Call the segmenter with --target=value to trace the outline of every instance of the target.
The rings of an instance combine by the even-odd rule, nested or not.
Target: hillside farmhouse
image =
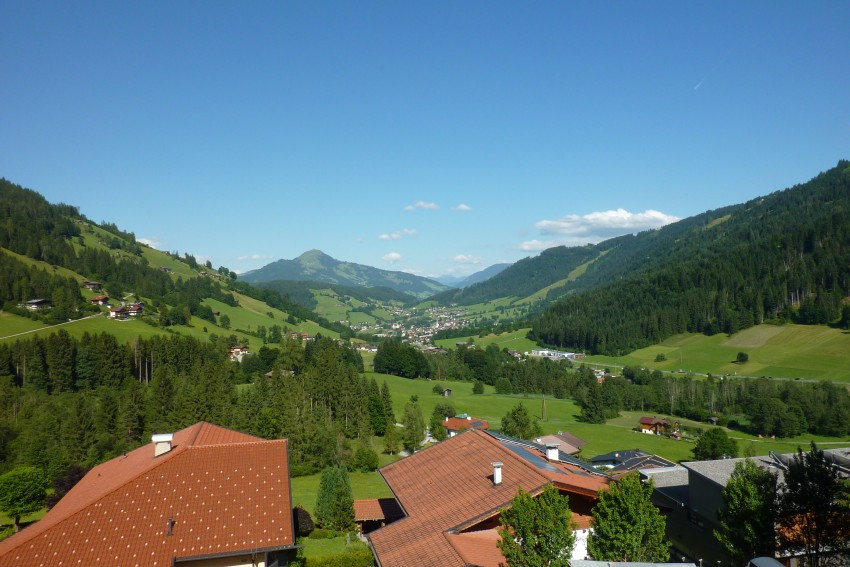
[[[641,428],[641,432],[647,434],[654,434],[656,435],[669,433],[671,425],[666,418],[661,418],[644,416],[640,418],[639,423]]]
[[[151,443],[93,468],[43,519],[0,542],[0,565],[30,566],[51,565],[108,565],[162,567],[276,567],[288,564],[296,556],[290,490],[287,440],[266,440],[202,422],[172,434],[154,435]]]
[[[592,509],[598,499],[598,490],[608,488],[610,479],[577,459],[558,451],[556,445],[548,447],[490,432],[470,429],[460,434],[379,469],[406,516],[368,535],[380,567],[463,567],[469,565],[496,567],[505,560],[497,546],[500,509],[510,505],[519,488],[537,496],[550,482],[562,493],[568,495],[573,520],[577,525],[577,542],[572,556],[583,559],[587,553],[586,544]]]

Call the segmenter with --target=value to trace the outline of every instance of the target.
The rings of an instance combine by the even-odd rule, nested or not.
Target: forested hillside
[[[806,324],[850,324],[850,181],[850,162],[842,161],[834,168],[801,185],[739,205],[701,215],[649,233],[609,241],[610,252],[589,266],[586,273],[570,289],[574,294],[552,306],[533,326],[532,336],[543,343],[609,354],[631,351],[681,332],[730,333],[767,321],[794,321]]]
[[[84,280],[94,281],[117,303],[127,295],[145,302],[145,321],[164,329],[187,324],[193,316],[214,324],[218,321],[212,309],[202,303],[206,299],[214,299],[231,306],[238,305],[232,291],[259,299],[300,319],[311,319],[328,329],[341,333],[351,333],[346,326],[324,320],[307,308],[300,306],[270,290],[260,290],[234,280],[235,274],[223,266],[214,271],[211,264],[202,267],[191,254],[179,256],[155,251],[137,242],[134,234],[122,231],[112,223],[93,224],[80,214],[75,206],[50,204],[37,193],[0,178],[0,207],[5,222],[0,225],[0,296],[4,311],[50,323],[61,322],[99,312],[82,294],[81,285]],[[51,309],[33,311],[22,307],[28,300],[43,299],[50,301]],[[155,254],[169,260],[171,268],[155,267],[148,258]]]

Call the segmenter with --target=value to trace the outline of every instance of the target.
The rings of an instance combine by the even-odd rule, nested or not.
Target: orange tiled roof
[[[444,420],[442,425],[451,431],[460,431],[468,429],[480,429],[484,430],[488,429],[489,425],[488,421],[486,420],[475,418],[467,419],[456,417],[452,417]]]
[[[461,567],[469,563],[475,547],[463,530],[473,528],[497,516],[500,508],[506,506],[521,487],[528,492],[537,493],[549,482],[569,493],[595,498],[599,490],[608,486],[609,480],[602,475],[590,473],[570,464],[548,461],[533,449],[500,441],[484,432],[472,429],[384,467],[380,471],[408,516],[370,534],[372,544],[381,567]],[[502,462],[502,482],[498,485],[492,484],[493,462]],[[588,519],[573,514],[581,527],[587,527]],[[463,534],[460,539],[451,536]]]
[[[289,547],[295,543],[292,524],[287,441],[262,439],[202,422],[173,434],[172,450],[155,458],[153,442],[95,467],[40,521],[0,543],[0,565],[33,566],[46,565],[118,565],[171,566],[173,558],[228,554]],[[168,536],[168,519],[173,518],[173,528]]]
[[[501,567],[506,560],[497,545],[500,538],[497,529],[490,529],[459,534],[446,534],[446,538],[467,565],[475,565],[479,567]]]
[[[380,499],[366,499],[354,500],[354,505],[355,521],[366,521],[393,520],[404,516],[397,502],[394,498],[382,498]]]

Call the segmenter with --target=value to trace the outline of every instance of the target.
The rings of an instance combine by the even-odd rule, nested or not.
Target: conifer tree
[[[315,509],[315,517],[317,522],[325,528],[340,531],[347,531],[354,528],[354,516],[353,499],[347,470],[343,467],[336,466],[327,468],[323,470],[320,482]]]

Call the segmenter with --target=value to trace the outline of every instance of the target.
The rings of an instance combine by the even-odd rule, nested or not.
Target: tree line
[[[173,432],[202,420],[266,438],[289,438],[292,474],[311,474],[334,464],[367,471],[377,467],[377,450],[372,447],[372,434],[384,434],[395,421],[389,389],[363,377],[362,361],[357,350],[324,336],[305,344],[287,337],[278,345],[265,347],[257,355],[245,357],[245,365],[230,360],[227,351],[236,338],[211,336],[209,342],[176,335],[140,338],[126,344],[105,333],[75,339],[62,330],[50,336],[0,344],[0,473],[20,464],[41,467],[52,480],[74,465],[89,467],[146,443],[152,433]]]
[[[705,380],[689,375],[678,376],[636,367],[625,367],[621,376],[607,375],[601,383],[589,367],[574,368],[572,363],[533,358],[519,360],[492,344],[483,349],[465,343],[445,354],[424,354],[411,345],[392,340],[379,344],[374,370],[409,378],[422,377],[477,382],[494,386],[498,394],[522,393],[550,395],[560,399],[571,398],[581,407],[583,420],[592,423],[602,423],[625,410],[675,416],[705,422],[711,417],[717,417],[720,423],[765,436],[792,437],[803,434],[842,436],[850,434],[850,396],[847,389],[827,381],[811,383],[805,382],[708,376]]]

